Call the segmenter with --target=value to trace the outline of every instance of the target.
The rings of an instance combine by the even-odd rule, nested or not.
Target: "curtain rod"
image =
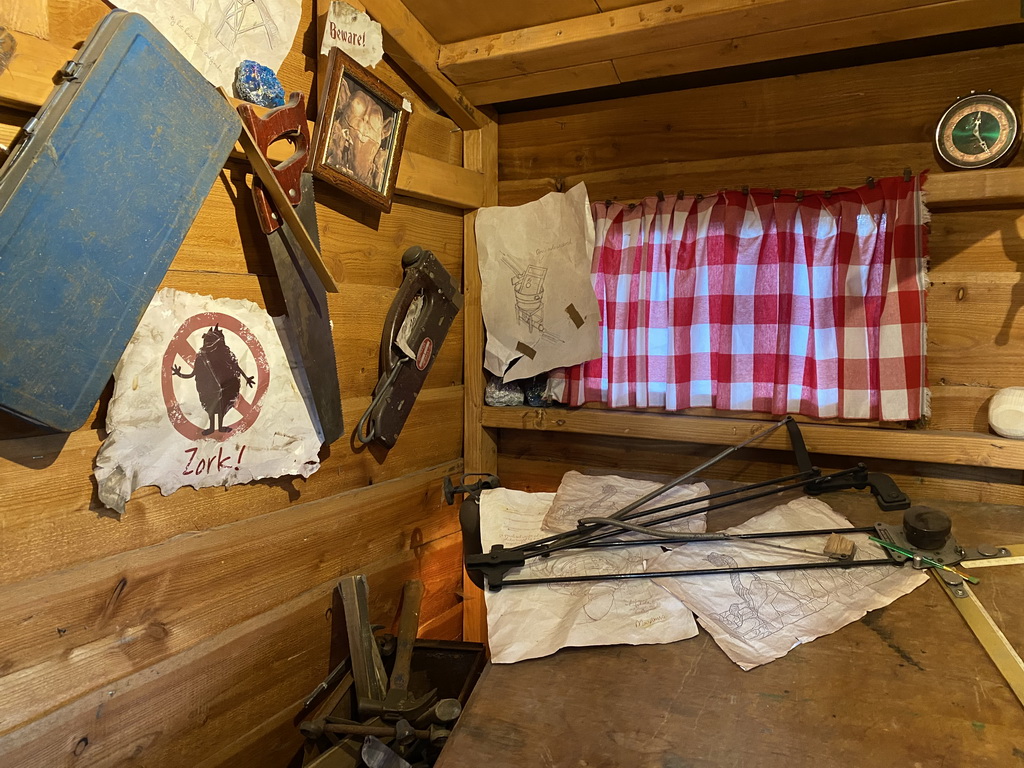
[[[776,188],[772,191],[774,199],[778,199],[784,194],[793,195],[797,202],[801,202],[805,195],[805,190],[783,193],[782,189]],[[731,191],[738,191],[746,195],[751,191],[749,185],[745,185],[738,190],[732,190],[725,188],[718,190],[715,194]],[[909,182],[913,174],[909,167],[903,169],[903,182]],[[874,189],[876,179],[872,175],[865,178],[865,184],[870,189]],[[660,202],[664,202],[665,194],[663,190],[657,190],[656,195]],[[824,190],[822,193],[826,199],[830,199],[833,190]],[[678,190],[677,198],[685,197],[684,190]],[[702,194],[695,194],[695,199],[701,200],[707,196]],[[614,201],[606,198],[605,205],[610,207]],[[636,203],[630,203],[628,207],[635,207]]]

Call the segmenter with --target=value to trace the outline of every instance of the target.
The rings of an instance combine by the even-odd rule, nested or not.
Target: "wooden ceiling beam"
[[[706,70],[921,37],[1022,22],[1019,0],[868,0],[846,4],[823,3],[818,0],[702,0],[686,5],[669,5],[658,2],[441,46],[439,69],[468,92],[477,105],[575,90],[583,74],[613,65],[619,82]]]
[[[918,6],[934,4],[937,0],[860,0],[856,3],[827,3],[820,0],[693,0],[687,4],[656,2],[469,40],[442,46],[438,63],[441,70],[458,85],[547,70],[718,41],[727,41],[740,36],[758,34]]]
[[[480,83],[472,83],[461,86],[461,90],[472,103],[481,105],[511,101],[521,99],[619,84],[621,82],[614,65],[611,61],[601,61],[579,66],[499,79]]]
[[[737,66],[800,55],[818,54],[877,44],[901,42],[920,38],[1018,23],[1022,21],[1020,0],[947,0],[942,2],[838,21],[831,20],[803,27],[733,38],[726,44],[719,42],[691,46],[661,53],[656,56],[639,55],[617,59],[614,64],[621,83],[706,70],[710,61],[716,67]]]
[[[369,15],[380,24],[384,33],[384,49],[402,70],[433,99],[444,112],[463,130],[472,130],[482,128],[490,122],[489,118],[478,110],[439,69],[437,64],[441,46],[412,14],[400,0],[359,0]]]

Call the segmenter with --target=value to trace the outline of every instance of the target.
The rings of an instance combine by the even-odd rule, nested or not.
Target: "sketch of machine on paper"
[[[530,577],[569,577],[581,575],[625,573],[643,571],[650,553],[659,549],[656,545],[652,548],[643,547],[597,550],[561,554],[538,560],[526,566]],[[611,580],[603,581],[556,583],[545,585],[551,591],[584,600],[583,611],[591,621],[599,621],[610,613],[615,606],[616,596],[628,603],[634,611],[638,609],[638,602],[649,602],[650,585],[626,581]],[[549,507],[542,524],[543,530],[558,532],[576,529],[581,519],[605,516],[635,499],[635,494],[630,489],[611,484],[602,484],[595,490],[597,494],[583,503]],[[703,519],[689,518],[674,523],[674,530],[700,533],[704,526]],[[627,533],[622,538],[629,538],[635,535]]]
[[[563,340],[545,331],[544,324],[544,284],[547,272],[547,268],[532,264],[528,265],[524,271],[506,255],[502,255],[502,261],[513,273],[511,280],[514,292],[516,319],[518,324],[526,325],[531,331],[539,333],[549,341],[562,343]]]
[[[611,551],[607,550],[553,556],[528,566],[529,577],[569,577],[593,574],[608,574],[621,573],[643,567],[643,558],[635,551]],[[617,593],[634,585],[613,581],[589,581],[591,582],[559,583],[546,585],[551,592],[568,596],[583,601],[583,612],[590,621],[599,621],[607,616],[615,605]]]
[[[613,511],[634,499],[628,498],[616,507],[613,501],[620,493],[628,497],[628,492],[623,492],[614,485],[606,484],[599,487],[600,495],[583,506],[568,504],[560,505],[552,504],[541,523],[544,530],[558,533],[575,529],[581,518],[596,516],[602,516],[608,512],[609,505]]]
[[[281,40],[281,35],[265,0],[231,0],[223,14],[214,34],[221,43],[230,48],[236,45],[239,37],[250,32],[261,29],[265,32],[270,48],[274,48]],[[192,9],[195,10],[196,0],[192,1]]]
[[[711,619],[736,638],[747,641],[764,639],[807,617],[819,612],[835,601],[840,591],[859,591],[884,578],[888,571],[883,568],[862,568],[849,570],[807,571],[786,571],[755,573],[734,573],[729,575],[730,583],[738,599],[723,610],[708,615]],[[705,557],[713,567],[730,568],[739,565],[734,557],[714,551]]]

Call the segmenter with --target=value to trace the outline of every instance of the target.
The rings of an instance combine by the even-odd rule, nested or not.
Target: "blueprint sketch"
[[[544,656],[568,646],[668,643],[697,635],[697,626],[690,611],[679,600],[648,579],[507,587],[499,592],[485,591],[489,643],[494,663],[507,663]],[[528,493],[501,488],[483,492],[480,505],[481,535],[484,551],[499,542],[510,548],[545,536],[544,520],[556,495],[548,493]],[[525,568],[509,574],[509,578],[642,571],[662,549],[658,544],[649,546],[604,550],[574,550],[530,561]],[[587,477],[588,481],[604,481],[624,490],[632,484],[637,484],[628,501],[642,496],[655,484],[621,478]],[[702,514],[679,521],[677,530],[703,531],[706,523]],[[705,495],[708,488],[702,484],[676,488],[677,497]],[[615,509],[596,509],[593,514],[607,514]]]
[[[254,60],[277,71],[292,46],[301,13],[301,0],[112,0],[117,7],[142,14],[214,85],[232,92],[237,67],[245,59]]]
[[[548,532],[562,532],[576,528],[579,519],[589,517],[607,517],[660,487],[661,483],[627,478],[615,475],[587,475],[571,470],[564,475],[554,499],[543,520],[543,529]],[[694,497],[693,486],[684,485],[667,491],[640,507],[638,511],[648,510],[678,502]],[[655,522],[669,515],[680,513],[689,508],[681,508],[660,513],[638,520],[646,523]],[[686,527],[686,517],[675,528],[669,526],[670,530],[704,531],[704,527],[692,528]]]
[[[797,645],[831,633],[906,594],[927,581],[926,573],[909,568],[877,567],[730,574],[659,579],[658,583],[688,606],[726,654],[743,669],[750,669],[785,655]],[[684,544],[660,556],[648,566],[652,571],[816,561],[824,558],[731,542],[702,542]],[[800,498],[727,530],[736,533],[845,527],[851,524],[818,499]],[[774,543],[817,551],[823,548],[826,536],[772,539]],[[869,542],[866,534],[850,535],[857,544],[856,559],[875,559],[882,556],[882,549]]]

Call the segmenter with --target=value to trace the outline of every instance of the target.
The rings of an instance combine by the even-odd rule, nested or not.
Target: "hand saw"
[[[342,435],[343,423],[339,382],[326,293],[317,271],[305,254],[284,215],[280,215],[259,178],[253,178],[253,196],[261,228],[267,236],[284,299],[293,341],[301,356],[325,443],[330,444]],[[286,139],[294,146],[294,153],[279,164],[270,166],[274,176],[291,201],[299,220],[319,249],[312,176],[305,169],[310,142],[304,99],[302,93],[292,93],[284,106],[270,110],[261,118],[251,104],[240,104],[237,110],[263,158],[273,142]]]

